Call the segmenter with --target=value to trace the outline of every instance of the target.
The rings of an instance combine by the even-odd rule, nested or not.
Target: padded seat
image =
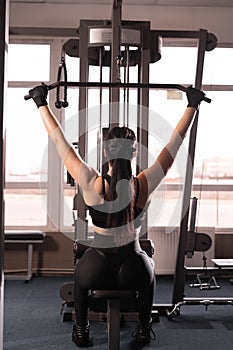
[[[5,232],[4,239],[5,243],[11,243],[9,242],[16,243],[21,243],[24,241],[27,243],[31,241],[34,243],[42,243],[44,240],[47,234],[41,231],[32,231],[20,230],[14,231],[6,230]]]
[[[123,299],[136,297],[137,294],[136,291],[132,290],[93,290],[92,292],[92,296],[96,299],[103,299],[101,298],[108,299],[117,299],[115,298]]]

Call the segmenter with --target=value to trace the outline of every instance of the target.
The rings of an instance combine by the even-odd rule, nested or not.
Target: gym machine
[[[148,164],[148,119],[149,89],[174,89],[186,92],[187,87],[175,84],[149,84],[149,65],[158,61],[161,57],[160,50],[163,38],[172,39],[188,40],[197,42],[198,50],[196,66],[195,87],[201,90],[205,52],[213,50],[217,44],[216,36],[203,29],[196,31],[171,31],[151,30],[149,21],[124,21],[121,17],[121,11],[122,1],[115,0],[113,3],[112,16],[111,20],[80,20],[79,39],[69,39],[62,48],[67,55],[80,58],[80,82],[58,81],[48,87],[50,89],[61,87],[79,87],[79,111],[82,111],[82,118],[79,118],[79,133],[78,146],[80,155],[84,158],[87,153],[88,109],[88,93],[91,88],[99,88],[100,104],[100,115],[99,124],[101,130],[101,107],[103,102],[102,95],[103,89],[109,89],[109,127],[120,124],[120,117],[119,104],[122,99],[120,92],[123,90],[123,101],[126,106],[123,123],[127,125],[130,117],[127,113],[128,98],[130,89],[135,89],[137,93],[136,101],[138,106],[137,113],[137,137],[139,145],[137,164],[140,169],[146,168]],[[162,314],[167,314],[170,318],[177,314],[181,305],[204,304],[205,300],[191,299],[184,298],[184,289],[186,272],[184,266],[185,256],[206,245],[209,240],[208,235],[196,233],[193,227],[188,228],[190,201],[191,196],[195,150],[199,111],[197,111],[190,133],[188,153],[190,161],[187,161],[183,195],[178,252],[174,281],[173,296],[171,303],[160,305],[154,305],[154,310],[158,310]],[[74,208],[77,212],[75,223],[75,240],[82,242],[88,239],[86,215],[86,208],[79,190],[77,188],[74,201]],[[89,82],[88,70],[90,65],[99,66],[100,72],[99,82]],[[67,294],[67,303],[72,302],[73,292],[71,283],[68,289],[67,285],[61,288],[61,295]],[[137,83],[130,83],[129,78],[129,70],[131,66],[137,66]],[[98,137],[98,166],[100,171],[102,165],[101,160],[101,144],[102,132],[100,131]],[[109,82],[103,82],[102,67],[109,67]],[[124,83],[121,80],[121,74],[123,68]],[[205,98],[206,103],[211,101]],[[25,96],[26,100],[30,96]],[[144,232],[148,231],[144,227]]]

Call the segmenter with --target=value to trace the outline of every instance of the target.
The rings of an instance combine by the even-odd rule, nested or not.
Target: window
[[[200,109],[197,134],[192,195],[198,198],[198,204],[197,225],[202,226],[228,227],[232,226],[231,220],[232,200],[231,195],[233,187],[233,153],[232,136],[233,120],[230,116],[231,102],[233,97],[232,84],[233,79],[231,65],[233,52],[233,48],[217,48],[210,52],[206,52],[203,77],[204,91],[212,100],[211,104],[202,103]],[[172,92],[154,90],[150,92],[150,107],[151,113],[149,121],[149,149],[156,157],[168,138],[163,132],[169,130],[165,125],[174,127],[181,116],[186,100],[185,94],[181,92]],[[162,60],[150,67],[150,81],[157,83],[165,83],[190,84],[194,81],[197,52],[196,48],[176,47],[164,47],[162,51]],[[173,192],[174,184],[181,186],[182,191],[183,178],[176,160],[165,181],[166,186],[161,188],[165,191],[160,204],[163,209],[161,214],[158,206],[155,224],[163,226],[168,225],[169,219],[180,205],[181,191]],[[184,144],[188,147],[188,136]],[[171,225],[178,224],[173,221]]]
[[[9,76],[6,148],[6,214],[5,223],[10,228],[15,226],[30,227],[47,227],[53,219],[58,229],[74,231],[73,202],[75,189],[66,183],[66,170],[62,171],[62,163],[57,160],[56,150],[48,142],[48,138],[34,105],[31,101],[25,102],[23,97],[31,87],[43,82],[56,81],[59,56],[64,41],[58,38],[50,41],[40,40],[33,42],[23,41],[9,44],[9,61],[8,68]],[[203,88],[212,100],[212,104],[201,103],[198,126],[192,195],[198,198],[198,206],[197,225],[203,226],[232,227],[231,218],[233,180],[233,152],[231,132],[233,128],[233,120],[230,115],[233,90],[231,83],[233,79],[231,65],[233,57],[233,48],[218,48],[206,54],[203,78]],[[149,97],[149,164],[153,161],[169,138],[186,105],[186,94],[180,91],[150,90]],[[180,218],[186,164],[183,158],[187,155],[188,135],[174,165],[154,196],[154,200],[149,211],[149,225],[178,225]],[[181,85],[194,84],[197,54],[197,47],[182,47],[182,42],[180,47],[163,46],[161,61],[150,65],[150,83],[180,84]],[[104,106],[109,97],[109,89],[102,89],[104,114],[101,115],[99,104],[100,97],[98,89],[88,89],[89,108],[88,127],[91,131],[88,141],[89,154],[87,160],[94,167],[98,166],[96,147],[98,143],[98,124],[107,125],[108,115]],[[68,89],[68,97],[69,107],[64,110],[57,110],[56,114],[64,124],[65,133],[70,142],[76,142],[78,136],[80,112],[78,112],[79,96],[79,89]],[[69,81],[79,81],[79,59],[66,56],[66,62]],[[137,113],[135,108],[137,101],[137,93],[135,89],[129,89],[129,122],[134,129]],[[99,67],[89,67],[89,81],[99,81]],[[135,82],[138,73],[136,67],[129,67],[130,82]],[[103,81],[109,81],[109,68],[104,66]],[[50,94],[51,106],[55,103],[55,90]],[[121,90],[121,102],[125,93]],[[57,192],[63,191],[63,197]]]
[[[47,174],[47,166],[43,162],[44,154],[47,150],[48,139],[40,118],[35,115],[35,106],[31,101],[25,102],[23,98],[25,92],[25,88],[8,88],[7,125],[7,131],[6,138],[7,142],[6,155],[6,182],[39,182],[41,178],[41,174]]]
[[[162,57],[159,61],[155,63],[150,65],[150,83],[175,84],[194,84],[196,64],[197,52],[197,47],[168,47],[165,46],[161,48],[161,53]]]
[[[9,227],[20,226],[24,227],[35,226],[47,226],[47,221],[46,209],[47,197],[48,147],[48,138],[34,105],[31,101],[25,102],[24,96],[31,87],[44,81],[49,81],[50,69],[50,45],[46,44],[37,44],[9,44],[9,50],[8,75],[9,85],[7,96],[7,108],[6,151],[6,186],[5,197],[6,207],[5,224]]]
[[[50,68],[49,61],[50,63],[50,45],[36,44],[9,44],[8,69],[8,81],[47,81],[49,80]]]
[[[220,85],[224,86],[225,85],[232,85],[233,79],[233,72],[231,68],[232,64],[233,56],[233,48],[221,48],[217,47],[212,51],[206,52],[205,57],[204,69],[203,80],[203,84]]]

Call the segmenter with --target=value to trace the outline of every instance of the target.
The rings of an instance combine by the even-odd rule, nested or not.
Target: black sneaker
[[[132,337],[136,340],[136,342],[147,345],[151,340],[155,340],[156,338],[156,336],[152,328],[152,319],[151,321],[147,323],[143,323],[139,321],[137,322],[137,326],[136,330],[132,333]]]
[[[72,339],[72,341],[79,347],[91,347],[93,344],[92,340],[89,337],[89,331],[90,327],[88,323],[88,325],[84,327],[78,326],[75,323],[73,326]]]

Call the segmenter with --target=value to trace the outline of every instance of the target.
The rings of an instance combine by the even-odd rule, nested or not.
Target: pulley
[[[100,39],[92,42],[88,48],[88,61],[89,65],[98,66],[99,64],[99,53],[101,48],[102,54],[102,65],[106,67],[110,67],[111,63],[111,51],[107,48],[110,44],[104,36],[107,33],[103,33],[105,34],[100,35]],[[126,68],[127,64],[131,66],[137,66],[140,62],[140,50],[139,45],[137,40],[135,40],[136,44],[134,44],[134,40],[132,40],[132,44],[129,39],[125,38],[125,42],[126,43],[122,42],[122,46],[129,47],[128,54],[128,59],[127,56],[126,50],[121,50],[121,55],[122,59],[121,66]],[[156,31],[151,31],[150,34],[151,36],[150,41],[151,45],[150,50],[150,63],[155,63],[161,59],[161,52],[162,40]],[[74,39],[70,39],[63,44],[63,49],[66,54],[71,57],[79,57],[79,39],[78,38]],[[93,28],[96,30],[104,30],[107,28]],[[127,34],[131,35],[132,30]],[[107,30],[111,30],[108,27]]]
[[[206,48],[206,51],[211,51],[216,48],[217,44],[217,37],[212,33],[208,33]]]

